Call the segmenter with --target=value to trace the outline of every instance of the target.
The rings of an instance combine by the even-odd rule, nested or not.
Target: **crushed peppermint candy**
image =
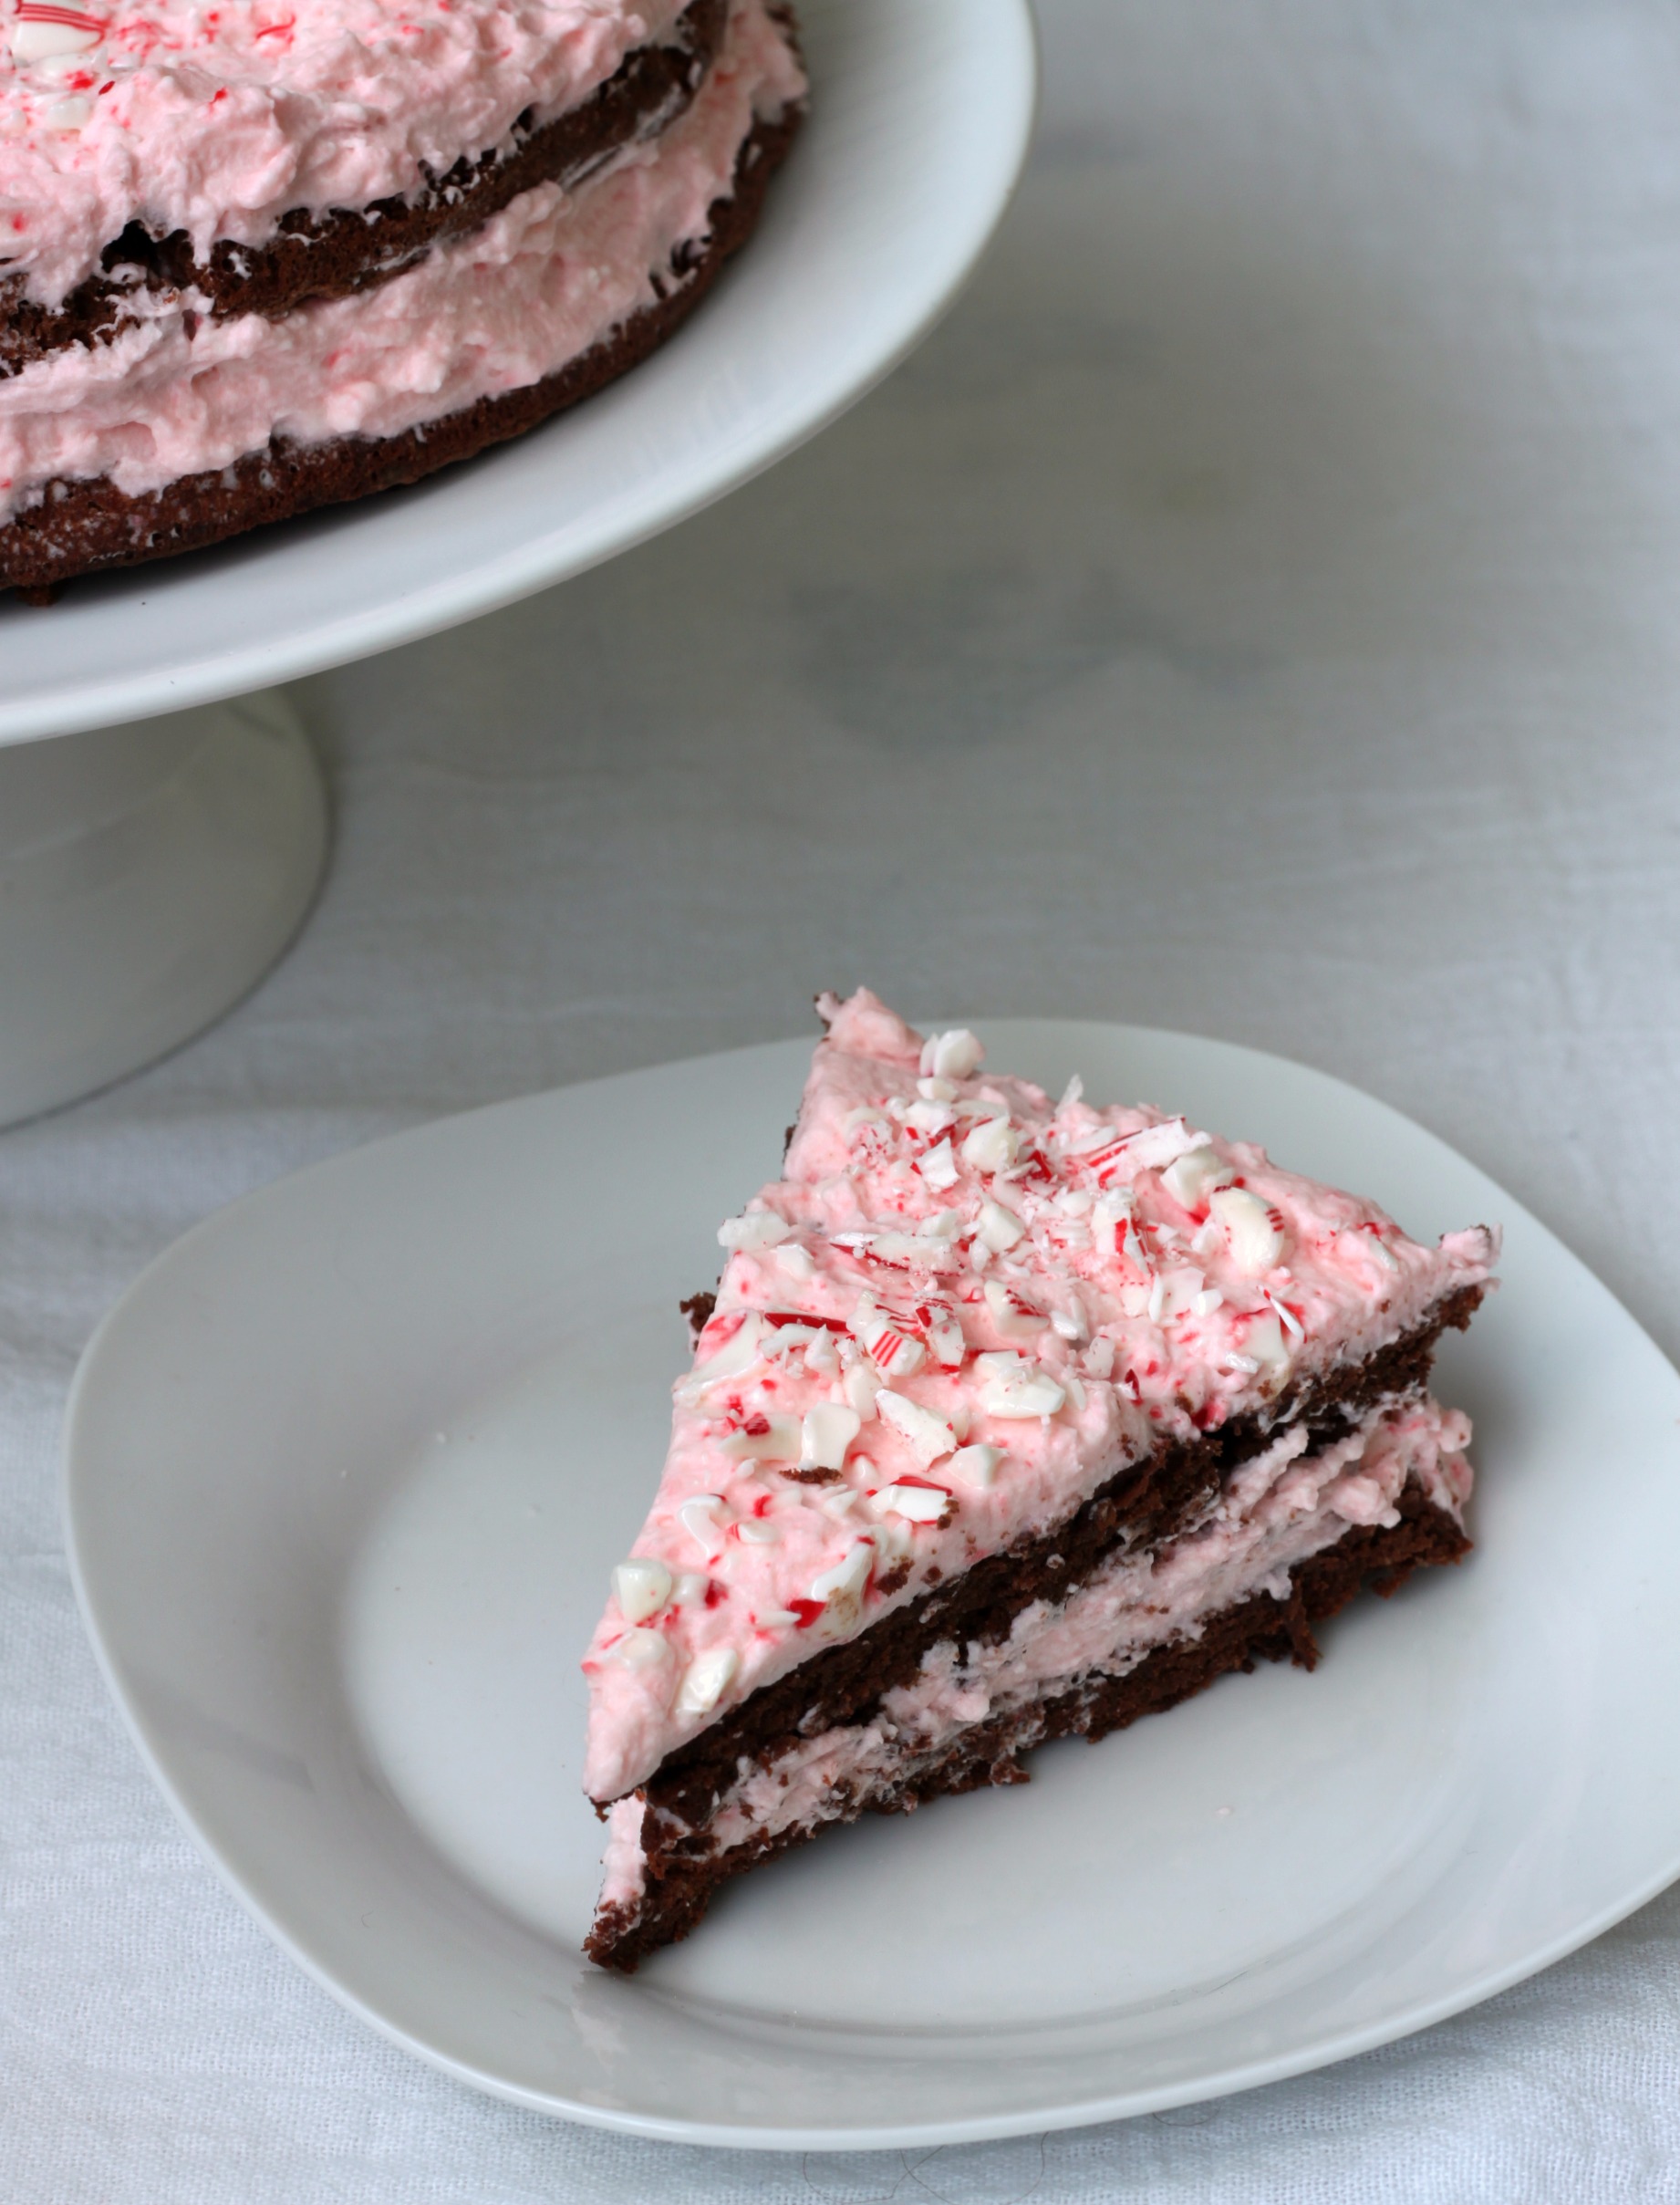
[[[818,1650],[1024,1536],[1041,1535],[1127,1464],[1259,1411],[1270,1422],[1287,1389],[1329,1367],[1324,1345],[1384,1324],[1397,1336],[1456,1279],[1487,1276],[1488,1237],[1472,1233],[1422,1250],[1372,1206],[1277,1170],[1259,1149],[1219,1139],[1157,1109],[1094,1108],[1075,1081],[1055,1101],[1021,1081],[980,1075],[981,1049],[965,1030],[922,1039],[866,995],[823,1003],[831,1037],[819,1052],[786,1170],[722,1229],[726,1264],[689,1374],[675,1386],[672,1448],[660,1496],[615,1586],[588,1669],[596,1723],[588,1784],[605,1801],[642,1779],[673,1742]]]

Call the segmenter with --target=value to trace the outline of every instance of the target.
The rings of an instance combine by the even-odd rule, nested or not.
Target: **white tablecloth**
[[[288,961],[221,1030],[105,1097],[0,1138],[0,2188],[9,2205],[416,2205],[551,2200],[1267,2200],[1647,2199],[1680,2195],[1680,1894],[1481,2011],[1333,2071],[1219,2104],[1080,2134],[934,2154],[796,2160],[641,2147],[481,2101],[375,2040],[269,1946],[175,1828],[108,1705],[77,1620],[61,1550],[54,1473],[65,1388],[90,1327],[147,1260],[215,1205],[311,1160],[433,1114],[539,1087],[806,1028],[812,990],[866,979],[912,1011],[959,1004],[1125,1017],[1249,1040],[1334,1070],[1416,1114],[1499,1176],[1585,1254],[1671,1351],[1680,1332],[1680,1209],[1675,1164],[1680,980],[1680,17],[1662,0],[1045,0],[1049,91],[1039,153],[1019,208],[977,286],[926,350],[843,425],[741,495],[620,563],[489,621],[300,690],[336,780],[339,844],[322,905]]]

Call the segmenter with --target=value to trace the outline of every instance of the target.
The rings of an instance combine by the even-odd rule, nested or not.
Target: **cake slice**
[[[818,1003],[825,1024],[779,1178],[720,1232],[728,1258],[717,1293],[690,1303],[695,1363],[676,1387],[671,1445],[659,1494],[591,1641],[586,1787],[608,1825],[604,1883],[587,1952],[621,1971],[691,1929],[721,1883],[838,1821],[1024,1776],[1021,1753],[1056,1735],[1101,1736],[1264,1657],[1315,1663],[1313,1628],[1367,1583],[1386,1596],[1418,1565],[1455,1562],[1467,1551],[1467,1420],[1429,1398],[1430,1358],[1443,1329],[1466,1326],[1490,1284],[1498,1236],[1479,1226],[1422,1247],[1372,1204],[1277,1168],[1262,1152],[1152,1108],[1094,1108],[1075,1080],[1058,1102],[1025,1081],[987,1073],[980,1043],[965,1030],[923,1038],[866,991]]]

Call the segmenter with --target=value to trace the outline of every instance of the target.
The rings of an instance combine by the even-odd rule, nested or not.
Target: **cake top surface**
[[[669,33],[684,0],[0,0],[0,272],[24,276],[28,296],[52,306],[98,266],[100,252],[137,218],[160,235],[185,230],[202,260],[219,238],[258,245],[293,209],[356,208],[421,187],[425,177],[501,145],[526,109],[544,121],[577,105],[615,73],[630,50]]]
[[[1355,1363],[1416,1327],[1447,1293],[1488,1280],[1498,1238],[1478,1226],[1423,1247],[1373,1204],[1275,1167],[1260,1149],[1215,1137],[1156,1108],[1094,1108],[1074,1082],[1058,1101],[1024,1080],[989,1075],[980,1042],[965,1030],[924,1038],[866,991],[819,1004],[826,1021],[782,1173],[719,1233],[728,1259],[690,1372],[675,1387],[671,1446],[658,1495],[584,1660],[592,1695],[585,1788],[599,1801],[619,1796],[755,1690],[984,1557],[1058,1523],[1128,1461],[1270,1408],[1296,1381]]]

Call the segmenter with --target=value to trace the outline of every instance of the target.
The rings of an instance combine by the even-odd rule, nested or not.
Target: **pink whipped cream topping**
[[[101,250],[136,219],[160,235],[185,230],[202,260],[218,238],[260,245],[292,209],[352,208],[416,191],[459,159],[501,149],[527,109],[544,122],[580,103],[614,74],[630,50],[668,35],[684,0],[422,0],[412,7],[386,0],[0,0],[0,265],[26,275],[28,296],[50,307],[97,268]]]
[[[722,1794],[707,1828],[721,1850],[832,1817],[880,1781],[903,1780],[938,1761],[970,1726],[1025,1713],[1041,1701],[1124,1676],[1160,1646],[1199,1638],[1207,1620],[1256,1593],[1287,1600],[1293,1569],[1356,1527],[1394,1524],[1402,1491],[1415,1478],[1433,1503],[1459,1522],[1471,1488],[1468,1420],[1426,1399],[1380,1408],[1359,1430],[1310,1458],[1304,1431],[1292,1430],[1241,1468],[1201,1525],[1158,1551],[1118,1555],[1059,1605],[1039,1600],[1020,1613],[1007,1639],[961,1649],[950,1640],[931,1648],[914,1683],[887,1693],[874,1721],[824,1732],[762,1767],[746,1766],[739,1782]],[[643,1803],[634,1795],[617,1802],[609,1816],[601,1904],[635,1901],[644,1887]]]
[[[305,444],[346,435],[387,437],[544,378],[591,347],[633,312],[656,301],[653,276],[680,242],[706,234],[710,206],[729,190],[738,151],[758,115],[777,113],[804,90],[796,58],[759,0],[740,0],[725,49],[691,107],[658,140],[630,149],[572,194],[548,183],[524,194],[468,238],[436,249],[410,269],[366,293],[303,307],[276,322],[253,315],[216,321],[199,317],[203,300],[176,293],[135,295],[142,319],[104,346],[67,348],[0,381],[0,520],[35,501],[51,479],[108,476],[131,496],[265,448],[275,433]]]
[[[1075,1085],[1057,1102],[1026,1081],[986,1076],[980,1044],[965,1031],[924,1039],[866,990],[842,1004],[832,999],[783,1173],[721,1232],[730,1256],[690,1372],[676,1388],[672,1442],[659,1492],[585,1659],[592,1696],[585,1788],[605,1803],[641,1784],[670,1752],[793,1666],[984,1557],[1063,1520],[1101,1483],[1167,1437],[1194,1438],[1240,1414],[1268,1419],[1283,1390],[1404,1336],[1448,1292],[1488,1279],[1498,1242],[1479,1227],[1422,1247],[1374,1205],[1274,1167],[1260,1149],[1219,1139],[1155,1108],[1094,1108]]]

